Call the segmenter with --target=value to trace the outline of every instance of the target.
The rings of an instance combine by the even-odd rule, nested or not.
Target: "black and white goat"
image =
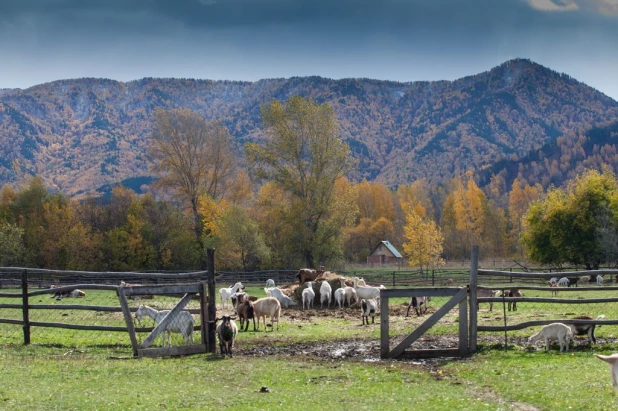
[[[361,299],[361,311],[362,325],[369,325],[368,318],[370,315],[372,318],[372,324],[376,323],[375,322],[375,317],[377,310],[377,299]]]
[[[596,326],[595,324],[569,324],[569,328],[570,327],[574,335],[588,335],[589,344],[593,345],[596,344],[596,339],[594,333]],[[592,316],[581,315],[583,316],[577,316],[572,319],[579,320],[593,320]],[[598,315],[595,320],[600,320],[606,317],[604,315]]]
[[[232,351],[234,343],[238,330],[234,320],[235,318],[225,314],[222,318],[217,318],[214,322],[221,321],[216,328],[216,333],[219,340],[220,350],[222,356],[229,355],[231,359],[233,355]]]
[[[421,315],[427,312],[428,301],[430,301],[430,297],[422,296],[424,297],[411,297],[410,301],[407,308],[406,317],[410,316],[409,315],[410,308],[414,308],[414,309],[418,316],[422,316]]]

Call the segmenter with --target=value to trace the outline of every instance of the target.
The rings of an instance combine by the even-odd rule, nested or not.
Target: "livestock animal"
[[[569,277],[568,280],[569,281],[568,286],[569,287],[573,286],[578,287],[578,285],[580,278],[578,277]]]
[[[569,284],[569,279],[566,277],[562,277],[558,282],[558,286],[563,287],[568,286]]]
[[[236,292],[230,296],[231,302],[235,312],[237,313],[237,308],[239,304],[246,300],[248,300],[248,294],[245,292]]]
[[[185,344],[188,345],[193,343],[193,338],[194,320],[191,314],[187,311],[181,311],[175,314],[177,315],[167,324],[163,333],[161,334],[162,338],[162,346],[165,347],[165,334],[167,334],[169,346],[171,347],[171,333],[173,332],[182,334],[185,340]],[[147,316],[154,320],[155,324],[159,324],[170,312],[170,310],[157,310],[146,305],[141,304],[135,313],[135,317],[139,322],[145,316]]]
[[[128,298],[133,300],[150,299],[154,299],[154,295],[150,294],[139,295],[135,295],[131,294],[133,295],[128,296]],[[126,281],[121,281],[120,286],[123,287],[137,287],[142,286],[142,284],[130,283],[124,282]]]
[[[546,351],[550,351],[550,340],[558,340],[560,347],[560,352],[563,351],[564,346],[566,346],[566,351],[569,351],[569,343],[573,338],[573,333],[570,327],[562,323],[552,323],[542,327],[539,332],[531,336],[527,341],[531,344],[543,339],[544,339],[546,346]]]
[[[235,318],[225,314],[222,318],[216,318],[214,322],[221,321],[216,327],[216,334],[218,338],[219,342],[220,350],[222,356],[229,355],[231,359],[233,356],[232,350],[234,346],[234,342],[237,334],[238,333],[238,329],[234,320]]]
[[[422,297],[411,297],[410,301],[408,305],[407,310],[406,317],[410,316],[409,315],[410,308],[413,307],[418,317],[422,314],[426,313],[428,301],[430,301],[430,297],[424,296]]]
[[[276,287],[269,289],[268,296],[276,298],[284,308],[288,308],[291,306],[297,305],[296,301],[295,301],[283,293],[281,289],[280,289]]]
[[[481,297],[482,298],[495,297],[496,292],[490,289],[484,288],[477,288],[477,298]],[[489,302],[490,307],[489,311],[493,311],[493,302]],[[480,308],[480,304],[477,303],[477,312]]]
[[[233,286],[229,288],[227,287],[221,288],[219,291],[220,296],[221,300],[221,308],[225,308],[226,304],[228,300],[231,300],[231,296],[239,291],[245,289],[244,285],[240,282],[236,282]]]
[[[358,298],[357,293],[355,288],[353,287],[346,286],[345,288],[344,286],[344,292],[345,302],[350,306],[354,303],[358,302]]]
[[[380,293],[380,289],[384,288],[384,286],[376,287],[366,286],[362,286],[358,285],[359,279],[358,277],[354,277],[354,288],[359,299],[379,299]]]
[[[598,286],[602,286],[604,281],[604,280],[603,276],[599,275],[597,275],[596,280]]]
[[[326,300],[327,306],[328,309],[330,306],[332,292],[332,288],[328,282],[324,280],[321,284],[320,289],[320,302],[321,308],[323,308],[323,304]]]
[[[302,292],[302,299],[303,311],[305,308],[305,304],[307,308],[307,309],[313,307],[313,301],[315,297],[315,293],[313,290],[313,285],[311,281],[309,281],[308,283],[307,281],[307,286]]]
[[[522,297],[522,295],[518,288],[512,288],[508,291],[504,291],[502,296],[505,297],[515,298],[518,297]],[[509,301],[508,304],[508,311],[517,311],[517,302],[515,301]]]
[[[610,371],[612,376],[612,385],[616,388],[618,388],[618,354],[614,354],[607,356],[598,354],[594,354],[597,358],[608,363],[610,367]]]
[[[596,339],[594,333],[596,325],[594,324],[569,324],[568,326],[570,327],[574,335],[586,335],[587,333],[589,344],[596,344]],[[578,320],[578,319],[585,320],[593,320],[592,316],[581,315],[583,316],[579,316],[572,318]],[[600,320],[606,317],[604,315],[598,315],[595,320]]]
[[[445,280],[443,283],[444,286],[452,286],[454,284],[454,280],[452,278]]]
[[[275,285],[275,281],[271,279],[268,279],[266,282],[266,288],[273,288],[277,285]]]
[[[276,298],[272,297],[266,297],[257,300],[254,302],[252,304],[254,311],[254,316],[257,317],[257,330],[259,330],[260,318],[263,318],[264,326],[266,331],[266,316],[270,315],[271,325],[274,331],[274,322],[277,321],[277,331],[279,326],[279,321],[281,310],[281,304]]]
[[[551,292],[552,296],[557,296],[558,292],[557,287],[558,289],[558,284],[556,283],[551,283],[550,281],[549,285],[551,289]]]
[[[307,268],[303,268],[298,271],[297,277],[299,280],[300,285],[301,285],[308,281],[314,281],[318,278],[322,276],[324,274],[323,267],[321,267],[321,270],[316,270]]]
[[[339,305],[340,310],[342,308],[345,301],[345,289],[343,288],[339,288],[335,290],[334,295],[335,304]]]
[[[557,285],[558,281],[558,278],[556,277],[552,277],[549,281],[549,283],[556,283]]]
[[[584,276],[579,279],[578,283],[584,285],[584,284],[588,284],[590,282],[591,278],[590,276]]]
[[[85,297],[86,293],[78,289],[74,289],[69,291],[57,292],[52,295],[52,298],[54,298],[57,300],[61,300],[64,298],[74,298]],[[50,288],[56,288],[53,284]]]
[[[377,311],[377,301],[374,299],[361,299],[361,311],[362,325],[369,325],[368,318],[370,315],[372,319],[372,324],[376,323],[375,322],[375,315]]]
[[[249,319],[253,319],[254,331],[256,331],[255,317],[254,312],[254,308],[251,302],[247,300],[245,300],[237,306],[237,310],[238,316],[240,323],[240,330],[247,331],[249,324]],[[244,325],[244,330],[242,329]]]

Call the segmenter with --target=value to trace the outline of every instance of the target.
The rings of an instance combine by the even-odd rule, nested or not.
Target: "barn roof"
[[[381,244],[384,244],[393,255],[398,258],[403,258],[402,256],[396,248],[388,241],[381,241]],[[375,251],[375,247],[374,250],[372,251]]]

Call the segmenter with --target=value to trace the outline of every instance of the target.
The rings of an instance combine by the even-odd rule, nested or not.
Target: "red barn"
[[[379,264],[392,263],[401,264],[403,257],[395,247],[388,241],[381,241],[374,249],[367,258],[367,263],[381,263]]]

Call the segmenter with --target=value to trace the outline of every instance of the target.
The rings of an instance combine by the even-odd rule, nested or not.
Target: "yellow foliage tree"
[[[444,264],[444,260],[441,257],[444,239],[440,230],[433,220],[422,217],[418,214],[412,211],[406,214],[406,223],[404,227],[404,233],[405,241],[403,245],[403,249],[408,259],[408,262],[411,267],[418,267],[422,270],[427,270]]]

